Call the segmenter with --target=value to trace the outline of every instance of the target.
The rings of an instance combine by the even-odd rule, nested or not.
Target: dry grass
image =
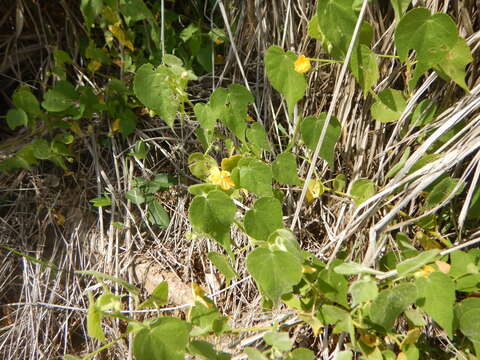
[[[278,319],[295,322],[284,311],[262,312],[259,296],[245,269],[242,256],[238,256],[235,266],[241,278],[224,292],[215,281],[215,271],[205,255],[217,246],[206,239],[189,240],[187,211],[190,200],[185,185],[179,185],[164,194],[164,203],[173,220],[165,231],[138,228],[139,208],[123,200],[123,195],[131,186],[133,177],[167,172],[189,178],[186,162],[189,153],[200,149],[194,140],[195,119],[188,117],[171,132],[159,119],[144,119],[136,134],[127,141],[114,137],[111,148],[101,148],[94,136],[86,136],[78,142],[74,175],[66,176],[58,169],[47,164],[11,175],[0,174],[0,243],[36,259],[55,264],[62,271],[55,271],[2,248],[0,264],[0,356],[4,359],[57,359],[66,353],[82,354],[93,350],[99,345],[86,336],[85,310],[88,306],[87,291],[96,291],[97,285],[91,278],[74,274],[74,270],[96,270],[120,277],[143,288],[147,285],[135,272],[135,265],[146,263],[177,278],[180,283],[198,282],[206,287],[222,310],[236,327],[258,326]],[[468,68],[467,83],[473,92],[467,95],[451,83],[445,83],[431,74],[413,96],[400,121],[391,126],[372,121],[369,112],[370,98],[365,99],[351,75],[346,76],[332,108],[344,131],[336,150],[335,170],[318,161],[314,169],[318,177],[327,180],[342,172],[350,181],[362,177],[372,179],[381,190],[371,199],[357,209],[349,200],[328,194],[311,205],[302,207],[296,232],[305,248],[328,262],[344,245],[350,257],[372,265],[397,230],[410,231],[411,218],[391,227],[390,222],[401,210],[410,215],[415,214],[424,189],[446,171],[465,180],[467,185],[466,208],[480,176],[480,91],[478,58],[480,10],[475,1],[446,1],[426,0],[426,6],[435,11],[449,11],[473,50],[475,60]],[[277,93],[272,90],[263,71],[263,53],[269,45],[276,44],[311,57],[326,57],[317,43],[307,37],[307,25],[316,7],[315,1],[298,0],[246,1],[220,1],[215,11],[222,15],[232,41],[225,63],[189,89],[199,99],[207,97],[213,88],[237,82],[248,86],[256,98],[251,114],[266,127],[278,154],[286,146],[285,138],[278,130],[280,123],[292,136],[295,121],[301,116],[328,111],[340,69],[338,65],[327,66],[310,74],[308,95],[290,120]],[[17,0],[8,3],[0,17],[0,66],[2,111],[8,110],[11,91],[25,80],[40,95],[52,81],[50,74],[52,44],[75,52],[82,27],[76,1],[45,2]],[[393,13],[379,1],[368,5],[366,17],[375,27],[375,52],[393,54]],[[415,103],[426,96],[437,99],[445,111],[428,128],[402,137],[399,133]],[[419,171],[408,174],[409,167],[426,152],[428,145],[461,121],[468,125],[437,152],[443,154],[439,159]],[[315,338],[306,327],[291,327],[299,342],[317,352],[318,358],[329,359],[339,341],[326,332]],[[399,63],[390,59],[381,59],[381,80],[376,90],[403,84]],[[458,225],[446,235],[456,244],[480,236],[473,228],[463,232],[465,211],[455,217]],[[125,152],[139,139],[143,139],[152,149],[146,161],[125,162]],[[121,341],[97,359],[125,359],[131,356],[128,341]],[[108,190],[116,200],[109,210],[94,210],[87,201]],[[405,167],[391,180],[384,176],[410,145],[414,150]],[[291,223],[300,191],[288,189],[285,210],[287,225]],[[220,346],[227,350],[229,344],[254,345],[259,338],[226,338]],[[23,133],[9,133],[2,123],[0,141],[22,140]],[[111,321],[107,326],[107,337],[117,338],[122,330],[121,324]],[[72,77],[80,81],[92,81],[74,65]],[[241,248],[249,240],[234,230],[234,241]],[[294,148],[298,155],[308,158],[312,155],[304,146]],[[98,131],[105,131],[106,119],[97,119]],[[303,176],[307,173],[309,162],[305,161],[299,165]],[[111,224],[115,221],[122,222],[128,230],[119,230]],[[426,137],[422,146],[414,141],[421,135]],[[241,357],[238,346],[229,350]],[[121,293],[121,289],[112,284],[113,291]],[[150,314],[132,314],[140,319]],[[2,149],[4,155],[16,147]],[[218,159],[225,155],[219,150]]]

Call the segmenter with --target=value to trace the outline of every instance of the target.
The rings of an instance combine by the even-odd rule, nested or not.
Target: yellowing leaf
[[[206,296],[204,289],[199,285],[193,282],[191,284],[192,293],[194,298],[194,303],[199,302],[208,308],[212,308],[213,305]]]
[[[134,47],[132,42],[128,39],[127,38],[124,32],[121,28],[119,24],[115,24],[117,25],[109,25],[108,29],[118,41],[122,46],[126,47],[132,51],[134,51]]]
[[[360,338],[360,341],[369,346],[372,347],[380,344],[380,341],[376,336],[372,335],[365,333],[367,334],[362,334]]]
[[[306,198],[308,203],[310,203],[315,199],[320,197],[324,192],[324,188],[323,183],[315,179],[311,179],[307,187]]]
[[[55,221],[58,225],[63,226],[65,222],[65,218],[61,213],[53,212],[52,214],[55,219]]]
[[[222,169],[230,172],[235,168],[242,157],[241,155],[234,155],[227,158],[222,159],[221,164]]]
[[[437,266],[440,272],[445,273],[443,274],[448,274],[450,270],[451,266],[451,265],[443,261],[438,260],[434,262]]]
[[[417,343],[419,336],[420,338],[421,333],[420,328],[416,328],[409,330],[407,334],[402,343],[402,347],[404,345],[413,344]]]
[[[94,72],[98,71],[101,67],[102,66],[101,62],[100,62],[96,60],[92,60],[88,65],[87,67],[90,72]]]
[[[311,68],[311,66],[310,59],[305,57],[304,55],[300,55],[297,59],[294,64],[295,71],[299,73],[304,73],[308,72]]]
[[[114,120],[113,120],[111,124],[112,130],[114,132],[118,131],[120,128],[120,119],[118,118]]]
[[[122,59],[115,59],[114,58],[113,63],[119,67],[122,67],[124,63]]]

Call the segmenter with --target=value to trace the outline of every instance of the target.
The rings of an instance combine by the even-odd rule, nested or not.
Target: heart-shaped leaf
[[[299,260],[293,255],[284,251],[274,251],[264,248],[257,248],[248,254],[246,261],[247,269],[255,280],[264,295],[274,303],[277,303],[281,296],[291,291],[293,286],[297,284],[302,279],[302,266]]]

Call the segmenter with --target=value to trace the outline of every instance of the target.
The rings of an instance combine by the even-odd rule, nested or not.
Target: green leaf
[[[204,138],[205,142],[204,146],[207,147],[211,145],[214,139],[214,130],[216,125],[217,119],[209,104],[197,103],[194,107],[195,118],[199,121],[201,128],[197,129],[198,133],[197,135]]]
[[[449,15],[442,13],[431,15],[430,10],[423,8],[415,8],[404,15],[397,25],[395,32],[395,43],[400,60],[404,63],[407,59],[409,50],[415,50],[417,63],[415,67],[410,85],[414,86],[421,75],[427,70],[438,64],[444,62],[449,50],[453,48],[457,42],[458,36],[456,25]]]
[[[325,38],[325,36],[322,31],[319,24],[318,16],[316,13],[310,20],[308,24],[308,32],[309,36],[320,41],[321,44],[325,51],[329,53],[329,54],[332,53],[333,48],[331,43]],[[337,57],[339,57],[338,53],[337,55],[336,53]]]
[[[234,220],[236,211],[236,207],[232,200],[223,192],[218,190],[214,190],[203,196],[196,196],[192,201],[189,210],[189,219],[195,231],[209,235],[218,242],[228,251],[230,250],[230,227]]]
[[[480,218],[480,187],[477,187],[474,192],[468,211],[467,215],[467,219],[476,219]]]
[[[184,360],[185,349],[189,339],[190,325],[179,319],[171,317],[164,317],[158,319],[150,329],[143,329],[138,332],[134,338],[133,343],[133,352],[136,360]]]
[[[474,309],[466,310],[463,314],[460,319],[460,328],[463,334],[468,337],[472,339],[479,340],[480,338],[480,311],[479,307]]]
[[[397,317],[410,305],[415,302],[417,295],[417,291],[415,285],[407,283],[396,286],[392,289],[382,290],[370,306],[370,320],[374,323],[383,327],[387,332],[391,329]]]
[[[229,262],[227,257],[219,253],[215,252],[209,252],[207,256],[208,256],[209,259],[225,277],[226,285],[228,287],[232,279],[238,276],[233,267]]]
[[[352,296],[352,307],[362,303],[374,300],[378,295],[378,288],[375,281],[370,278],[366,278],[355,281],[351,284],[349,291]]]
[[[126,19],[127,23],[135,22],[147,19],[153,20],[153,15],[145,4],[143,0],[120,0],[120,11]]]
[[[31,144],[33,148],[33,154],[35,158],[44,160],[47,159],[51,158],[52,155],[50,145],[45,139],[41,138],[37,138],[31,142]]]
[[[299,260],[293,255],[287,252],[281,251],[274,251],[264,248],[257,248],[248,254],[246,259],[247,269],[255,280],[264,295],[276,305],[281,296],[291,291],[293,286],[297,284],[302,279],[302,266]]]
[[[137,288],[133,285],[121,279],[108,274],[106,274],[96,271],[88,270],[85,270],[81,271],[75,271],[75,274],[77,274],[93,276],[99,280],[106,280],[111,281],[120,285],[125,288],[128,292],[135,296],[139,295],[140,292],[138,288]]]
[[[440,158],[442,156],[439,154],[427,154],[423,156],[418,160],[418,161],[413,164],[410,170],[409,170],[407,174],[409,175],[422,168],[426,165]]]
[[[68,133],[60,133],[56,135],[55,136],[55,141],[60,142],[67,145],[73,143],[74,139],[74,137],[72,134]]]
[[[361,4],[357,1],[351,0],[325,0],[318,3],[317,12],[318,24],[327,41],[332,44],[332,48],[334,57],[342,59],[345,57],[349,44],[351,40],[356,23],[359,10],[358,5]]]
[[[367,179],[356,179],[351,186],[349,193],[349,195],[353,197],[356,206],[359,206],[375,194],[375,184],[371,180]]]
[[[24,111],[29,115],[35,117],[42,115],[42,111],[41,111],[39,102],[36,97],[32,93],[28,87],[20,86],[15,92],[12,98],[12,102],[18,109],[22,109]]]
[[[475,274],[466,275],[460,278],[455,281],[456,285],[456,290],[462,292],[468,292],[468,293],[480,290],[480,274],[477,273]],[[478,272],[478,267],[477,270]]]
[[[305,348],[297,348],[290,353],[286,359],[287,360],[315,360],[315,356],[313,352],[313,351],[310,350]]]
[[[435,69],[441,77],[448,80],[452,80],[468,92],[469,90],[465,80],[466,73],[465,71],[466,65],[473,61],[472,53],[466,41],[459,36],[454,46],[450,48],[443,61],[438,64]]]
[[[372,117],[376,120],[383,123],[394,122],[398,120],[406,107],[407,103],[401,91],[393,89],[388,88],[379,93],[375,103],[372,105],[371,110]]]
[[[439,255],[440,251],[437,249],[433,249],[431,250],[425,251],[414,257],[403,261],[396,266],[397,272],[399,277],[404,276],[410,273],[412,273],[419,269],[425,265],[433,262],[435,258]]]
[[[179,106],[179,102],[170,84],[169,79],[172,75],[166,66],[161,65],[155,69],[152,64],[143,64],[137,71],[137,73],[134,79],[134,91],[139,100],[146,106],[161,116],[164,121],[172,128],[175,119],[177,110]]]
[[[334,260],[331,265],[328,269],[324,269],[319,272],[318,279],[316,283],[319,289],[325,297],[345,307],[348,307],[347,295],[348,289],[348,281],[344,276],[337,273],[333,270],[342,261],[338,260]]]
[[[194,327],[190,335],[193,336],[199,336],[207,334],[213,331],[216,322],[223,318],[211,300],[207,299],[203,299],[207,301],[206,304],[196,301],[194,305],[191,309],[189,313],[189,318],[191,323]]]
[[[284,251],[288,252],[297,257],[298,260],[303,263],[305,255],[300,246],[293,232],[287,229],[278,229],[270,234],[267,241],[271,250],[277,250]]]
[[[169,215],[162,205],[158,200],[154,200],[148,204],[147,215],[148,213],[148,223],[159,226],[161,228],[167,228],[170,222],[170,217]]]
[[[227,89],[223,88],[217,88],[211,96],[209,104],[211,109],[212,115],[216,119],[220,119],[235,136],[245,143],[245,133],[247,128],[246,121],[248,110],[248,105],[253,102],[254,98],[248,89],[241,85],[237,84],[232,84]]]
[[[87,30],[88,31],[89,31],[93,24],[95,19],[101,12],[103,8],[103,0],[81,0],[80,9],[85,19],[85,23]]]
[[[390,0],[390,1],[395,13],[395,17],[397,21],[399,20],[406,11],[411,2],[411,0]]]
[[[149,150],[147,145],[146,145],[144,141],[140,140],[136,142],[134,146],[134,151],[129,153],[128,155],[130,156],[134,156],[136,159],[141,160],[145,159],[147,155]]]
[[[189,155],[188,162],[189,169],[191,173],[195,176],[200,179],[206,179],[209,175],[212,168],[218,167],[216,160],[209,155],[204,154],[196,152]]]
[[[232,358],[229,354],[222,352],[216,352],[212,344],[202,340],[194,340],[190,342],[188,348],[190,353],[199,356],[203,359],[208,360],[228,360]]]
[[[267,344],[280,351],[287,352],[285,351],[290,351],[293,345],[294,341],[294,340],[289,337],[288,333],[284,332],[271,331],[264,334],[263,338]]]
[[[249,144],[253,145],[258,148],[264,150],[270,150],[270,145],[268,139],[267,134],[263,126],[260,123],[256,122],[246,129],[246,137]]]
[[[456,251],[452,253],[451,252],[450,257],[451,267],[448,275],[455,279],[463,276],[469,274],[473,273],[478,270],[475,264],[475,257],[471,254],[467,253],[463,251]]]
[[[219,190],[219,186],[214,184],[210,184],[206,183],[208,184],[196,184],[189,187],[188,190],[191,194],[205,196],[209,192],[213,190]]]
[[[139,205],[145,202],[145,196],[142,190],[136,187],[126,192],[126,198],[132,202],[134,204]]]
[[[90,200],[89,201],[94,207],[98,207],[109,206],[113,203],[109,197],[103,196],[105,197],[97,197]]]
[[[254,348],[250,347],[246,347],[244,350],[245,352],[248,356],[249,360],[267,360],[269,359],[258,350]]]
[[[346,176],[343,174],[339,174],[334,178],[333,183],[333,188],[335,191],[342,192],[345,190],[346,182]]]
[[[410,147],[408,147],[403,153],[398,163],[397,163],[390,169],[386,175],[386,179],[393,177],[403,168],[408,159],[410,155]]]
[[[361,44],[353,51],[349,65],[352,73],[362,88],[364,92],[364,98],[371,89],[377,82],[379,78],[379,73],[376,56],[368,46]]]
[[[478,355],[480,351],[480,329],[478,325],[480,321],[480,299],[476,298],[468,298],[459,303],[457,303],[455,307],[455,321],[456,319],[455,327],[460,329],[464,335],[469,337],[469,339],[473,342],[475,349],[476,354]]]
[[[108,292],[101,294],[97,299],[96,304],[99,310],[103,312],[104,311],[112,311],[116,312],[121,311],[121,296],[118,296]]]
[[[283,228],[283,222],[282,217],[283,215],[280,201],[273,197],[265,197],[256,201],[252,209],[246,212],[244,220],[245,231],[248,235],[257,240],[267,240],[268,236],[275,230]]]
[[[42,105],[47,111],[54,112],[61,112],[66,110],[70,108],[78,98],[78,95],[73,85],[67,81],[59,81],[52,89],[48,90],[44,97],[44,102],[43,100]]]
[[[432,191],[428,195],[426,199],[423,208],[423,212],[431,209],[443,202],[452,194],[460,180],[453,178],[447,176],[433,187]]]
[[[155,175],[153,179],[148,182],[147,181],[147,186],[145,187],[145,191],[150,194],[153,194],[161,190],[164,190],[169,188],[174,185],[174,181],[176,180],[169,175],[164,173],[160,173],[160,174]]]
[[[140,309],[145,309],[149,308],[154,307],[158,308],[165,305],[169,303],[168,297],[169,289],[167,281],[161,281],[155,288],[148,298],[141,304],[139,306]]]
[[[236,168],[233,169],[232,174],[232,179],[236,185],[249,191],[261,197],[272,196],[272,170],[270,166],[259,160],[251,158],[242,158],[239,162]]]
[[[137,118],[134,112],[128,108],[124,107],[119,110],[117,114],[119,118],[120,122],[119,123],[119,130],[121,134],[125,137],[126,137],[134,132],[137,124]]]
[[[272,163],[272,168],[273,176],[280,184],[289,185],[300,185],[300,181],[297,174],[297,167],[296,158],[294,154],[290,152],[282,152]]]
[[[275,45],[269,47],[265,53],[265,67],[268,78],[273,88],[281,93],[285,97],[288,107],[288,112],[293,113],[294,105],[304,96],[307,85],[307,83],[304,75],[295,71],[294,64],[297,58],[297,55],[290,51],[284,52],[283,49]]]
[[[318,117],[311,116],[304,119],[301,124],[301,132],[302,138],[306,145],[311,151],[315,150],[323,128],[327,114],[322,112]],[[338,120],[334,117],[332,117],[327,127],[326,133],[319,153],[319,156],[326,160],[330,167],[333,169],[335,145],[341,134],[341,126]]]
[[[357,263],[349,262],[351,263],[343,263],[335,267],[334,270],[336,273],[344,275],[352,275],[367,274],[376,275],[383,274],[383,272],[373,269]]]
[[[416,309],[406,309],[404,313],[406,317],[413,326],[417,327],[421,327],[426,325],[426,323],[423,317],[423,311],[422,311],[418,308]]]
[[[342,351],[337,353],[334,358],[333,360],[352,360],[353,356],[351,351],[349,350],[345,350],[347,351]]]
[[[428,278],[421,277],[417,278],[416,283],[418,294],[417,304],[443,328],[451,338],[453,334],[453,317],[454,319],[453,307],[455,303],[455,284],[451,278],[441,272],[432,272]]]
[[[353,342],[355,338],[355,331],[353,323],[352,318],[349,312],[339,307],[331,305],[322,305],[320,313],[319,312],[320,317],[323,321],[323,323],[335,325],[333,332],[335,334],[341,333],[343,331],[348,332],[350,335]]]
[[[63,356],[63,359],[66,360],[81,360],[83,359],[72,355],[67,354]]]
[[[94,338],[102,342],[106,340],[105,335],[101,326],[102,315],[100,310],[98,306],[97,306],[91,293],[88,293],[89,301],[89,305],[87,315],[87,332],[89,336]]]
[[[200,103],[196,103],[194,107],[194,111],[197,121],[199,121],[200,125],[203,129],[212,131],[215,127],[216,123],[216,117],[209,104]]]
[[[467,298],[462,301],[455,304],[454,311],[455,329],[459,327],[459,321],[460,319],[466,311],[473,309],[480,310],[480,298],[472,297],[468,297],[470,298]]]
[[[28,118],[27,114],[24,110],[20,109],[11,109],[7,112],[6,119],[7,123],[9,127],[11,130],[15,130],[15,128],[22,126],[27,126],[28,124]]]
[[[410,123],[410,128],[417,127],[422,127],[428,124],[434,120],[437,110],[437,105],[429,99],[424,99],[417,105],[412,116],[411,125]]]

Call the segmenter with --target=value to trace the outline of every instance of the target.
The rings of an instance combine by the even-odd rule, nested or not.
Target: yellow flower
[[[207,179],[208,182],[218,185],[224,190],[227,190],[235,186],[235,185],[231,178],[230,172],[224,170],[220,170],[220,169],[216,167],[211,169],[210,174]]]
[[[430,274],[436,271],[432,266],[428,265],[426,265],[420,270],[414,273],[415,276],[418,277],[422,277],[429,278]]]
[[[299,73],[304,73],[308,72],[311,68],[311,66],[310,59],[304,56],[305,55],[300,55],[297,59],[294,64],[295,68],[295,71]]]

